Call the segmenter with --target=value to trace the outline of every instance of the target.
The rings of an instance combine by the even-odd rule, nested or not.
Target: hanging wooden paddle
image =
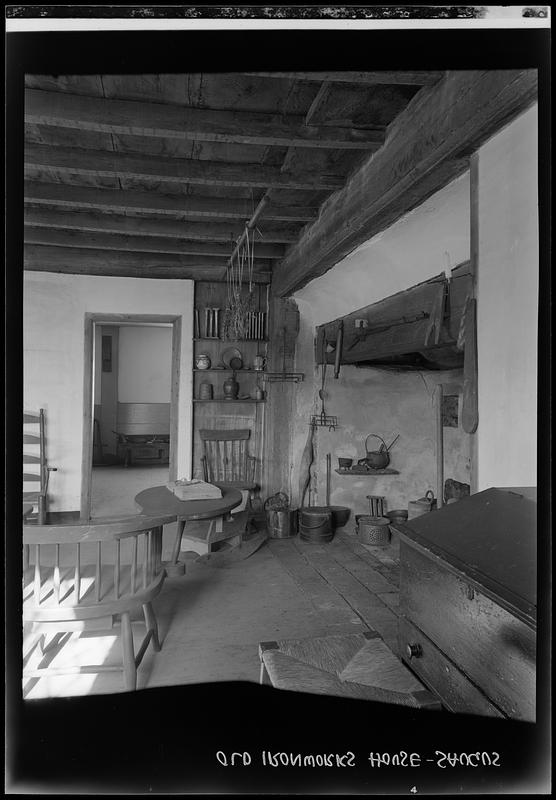
[[[425,336],[425,346],[428,346],[432,337],[433,343],[438,346],[444,318],[447,295],[447,281],[443,280],[439,285],[434,297],[430,314],[429,323]]]
[[[310,425],[309,433],[300,464],[299,473],[299,496],[300,508],[304,505],[305,498],[311,481],[311,469],[314,459],[314,439],[315,425]]]
[[[476,298],[469,298],[466,303],[464,329],[464,372],[462,414],[462,427],[469,435],[476,431],[478,424],[478,388],[477,384],[478,376],[476,328]]]

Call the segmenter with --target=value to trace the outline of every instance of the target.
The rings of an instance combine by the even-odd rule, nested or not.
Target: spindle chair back
[[[125,689],[136,689],[137,669],[151,640],[156,652],[160,649],[157,623],[151,602],[161,590],[166,574],[161,558],[163,525],[176,521],[175,515],[152,517],[137,515],[126,519],[90,521],[84,524],[58,525],[24,524],[24,548],[28,548],[29,556],[24,565],[23,582],[23,621],[28,627],[32,640],[43,648],[45,634],[87,630],[111,630],[116,621],[121,621],[122,667],[94,666],[81,666],[51,670],[60,674],[79,672],[99,672],[111,669],[123,669]],[[143,613],[147,631],[137,653],[134,652],[131,615],[136,610]],[[24,669],[24,677],[42,677],[48,669],[28,670]]]
[[[259,487],[255,479],[256,458],[249,453],[250,429],[200,429],[199,434],[203,449],[201,460],[205,481],[235,488],[246,492],[246,505],[248,524],[253,516],[253,498]]]
[[[206,429],[200,429],[199,434],[203,447],[202,461],[205,480],[209,482],[224,483],[239,488],[236,484],[241,483],[254,484],[255,458],[248,453],[248,443],[251,431],[247,429],[230,430]]]

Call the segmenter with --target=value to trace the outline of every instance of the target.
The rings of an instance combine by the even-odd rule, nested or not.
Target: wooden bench
[[[428,709],[441,710],[441,705],[437,697],[425,688],[413,674],[390,650],[375,630],[369,630],[361,633],[292,640],[265,642],[259,643],[259,656],[261,664],[260,681],[284,690],[369,700]]]
[[[168,463],[169,459],[170,437],[170,403],[118,403],[117,412],[116,433],[118,437],[117,453],[126,468],[136,460],[143,460],[156,461],[160,463]]]

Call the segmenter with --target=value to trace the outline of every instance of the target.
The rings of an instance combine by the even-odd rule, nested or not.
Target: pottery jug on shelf
[[[204,400],[213,400],[213,387],[211,383],[207,382],[201,382],[199,389],[199,399]]]
[[[257,401],[262,401],[264,398],[264,391],[260,386],[256,386],[252,393],[252,398]]]
[[[210,369],[211,365],[211,361],[208,355],[203,353],[204,354],[199,354],[196,358],[195,363],[197,369],[205,370]]]
[[[253,366],[254,370],[258,371],[262,371],[266,365],[266,359],[264,356],[260,355],[256,355],[254,358],[253,362]]]
[[[239,384],[235,378],[235,372],[224,382],[223,386],[224,398],[228,400],[236,399],[238,397],[239,389]]]

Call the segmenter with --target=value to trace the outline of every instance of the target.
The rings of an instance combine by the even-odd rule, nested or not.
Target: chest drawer
[[[535,671],[536,637],[534,629],[496,602],[468,580],[444,566],[442,561],[429,556],[403,541],[401,547],[400,612],[412,623],[464,674],[509,717],[531,721],[535,719]]]
[[[503,715],[478,688],[474,686],[460,670],[455,667],[443,653],[417,628],[401,616],[399,623],[399,645],[402,658],[425,685],[432,689],[450,711],[462,713],[472,713],[480,715],[503,717]],[[409,659],[407,655],[409,645],[416,649],[416,656]]]

